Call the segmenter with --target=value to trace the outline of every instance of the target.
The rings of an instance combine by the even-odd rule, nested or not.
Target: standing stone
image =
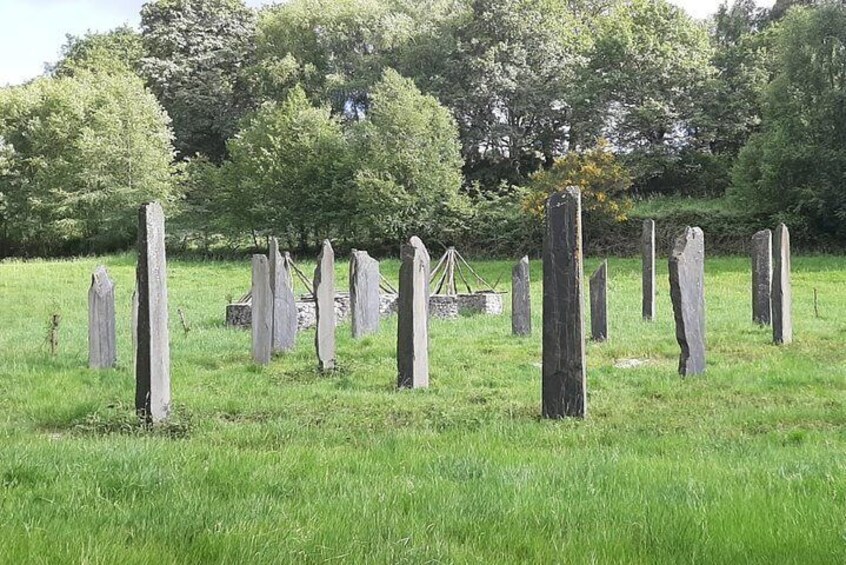
[[[399,276],[397,351],[398,387],[403,388],[428,388],[429,375],[428,360],[428,325],[430,258],[425,246],[419,238],[414,236],[401,249],[401,264]]]
[[[643,221],[642,236],[642,315],[644,320],[650,321],[654,321],[656,317],[656,305],[655,252],[655,224],[654,220],[648,219]]]
[[[135,287],[131,299],[131,306],[132,310],[131,315],[131,324],[133,351],[137,353],[138,337],[138,291]],[[133,359],[133,367],[135,364],[135,359]]]
[[[169,416],[171,400],[170,381],[170,363],[165,244],[165,225],[163,209],[157,201],[140,206],[139,212],[138,259],[136,273],[136,281],[138,305],[137,323],[136,376],[136,411],[148,423],[161,422]]]
[[[278,353],[292,350],[295,344],[297,329],[297,310],[293,287],[292,274],[289,269],[290,257],[287,252],[284,257],[279,253],[278,241],[275,237],[270,239],[269,257],[270,285],[273,303],[272,310],[272,353]]]
[[[543,247],[543,304],[542,413],[545,418],[586,417],[587,411],[584,316],[581,209],[581,196],[578,188],[570,187],[563,192],[553,194],[548,200],[546,206],[546,229]]]
[[[700,374],[705,372],[705,306],[704,283],[704,234],[699,227],[687,227],[684,233],[676,239],[669,261],[669,276],[671,295],[674,313],[677,340],[681,348],[679,367],[679,373],[683,376]]]
[[[379,331],[380,322],[380,281],[379,262],[369,256],[366,251],[353,250],[350,260],[349,275],[350,302],[352,334],[353,338],[359,338]]]
[[[752,238],[752,251],[751,255],[752,265],[752,307],[753,321],[763,325],[769,325],[771,321],[772,259],[772,231],[768,229],[757,232]]]
[[[530,269],[528,256],[524,256],[512,269],[512,334],[518,336],[527,336],[532,334],[530,283]]]
[[[272,352],[273,306],[273,298],[270,285],[270,271],[267,257],[261,254],[254,254],[252,258],[251,313],[252,360],[257,364],[264,365],[270,363]]]
[[[335,340],[336,319],[334,306],[335,298],[334,252],[329,240],[324,240],[318,258],[314,276],[314,284],[316,323],[315,346],[318,359],[318,367],[320,371],[334,371],[336,361]]]
[[[774,235],[773,249],[774,253],[772,288],[772,316],[773,340],[775,344],[790,344],[793,339],[792,314],[791,264],[790,241],[789,232],[786,225],[782,223],[777,226]]]
[[[114,283],[109,277],[105,266],[99,266],[92,276],[91,284],[88,295],[89,311],[89,367],[93,369],[111,368],[115,366],[117,357],[116,350],[116,331]]]
[[[591,331],[592,339],[596,341],[604,341],[608,338],[607,317],[607,260],[605,260],[596,270],[590,278]]]

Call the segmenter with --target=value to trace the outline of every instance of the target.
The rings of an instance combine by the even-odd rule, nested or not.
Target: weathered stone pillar
[[[148,423],[161,422],[169,416],[171,403],[167,284],[165,246],[165,223],[163,209],[157,201],[140,206],[139,210],[138,257],[136,280],[138,307],[137,321],[136,378],[136,411]]]
[[[270,362],[272,353],[273,304],[273,297],[270,285],[270,271],[267,257],[261,254],[254,254],[252,258],[251,313],[252,360],[259,365],[265,365]]]
[[[605,260],[596,270],[590,278],[591,331],[592,339],[596,341],[604,341],[608,338],[607,315],[607,260]]]
[[[752,268],[752,315],[754,322],[764,325],[769,325],[771,321],[772,257],[772,231],[768,229],[755,233],[752,238],[752,250],[751,254]]]
[[[791,263],[790,238],[787,226],[783,223],[778,225],[774,233],[773,250],[774,254],[772,288],[772,315],[773,341],[777,344],[790,344],[793,339],[792,312]]]
[[[669,276],[671,296],[674,313],[677,340],[681,348],[679,372],[682,376],[693,375],[704,373],[706,367],[705,358],[705,306],[704,283],[704,235],[701,229],[687,227],[684,233],[677,238],[669,259]]]
[[[89,315],[89,367],[93,369],[111,368],[115,366],[117,357],[116,348],[116,324],[114,282],[110,279],[105,266],[99,266],[92,276],[91,284],[88,295]]]
[[[643,221],[642,234],[642,314],[644,320],[650,321],[654,321],[656,317],[656,289],[655,266],[656,253],[655,252],[655,224],[654,220],[648,219]]]
[[[297,311],[293,288],[292,274],[289,269],[290,259],[287,252],[284,257],[280,254],[277,237],[270,238],[269,255],[270,287],[273,301],[272,312],[272,353],[278,353],[292,350],[295,345],[297,329]]]
[[[378,332],[380,324],[380,279],[379,262],[369,256],[366,251],[353,250],[350,258],[349,275],[349,283],[352,337],[358,338]]]
[[[335,334],[336,322],[334,305],[335,296],[334,252],[329,240],[324,240],[318,258],[314,276],[314,287],[316,310],[316,324],[315,345],[318,361],[318,367],[320,371],[334,371],[336,360]]]
[[[428,358],[428,316],[430,257],[423,243],[418,237],[414,236],[401,249],[401,263],[399,279],[397,349],[398,386],[402,388],[428,388],[429,375]]]
[[[512,334],[518,336],[527,336],[532,334],[531,307],[530,280],[530,268],[528,256],[524,256],[512,269]]]
[[[578,188],[570,187],[563,192],[553,194],[548,200],[546,206],[546,228],[543,247],[543,302],[542,413],[545,418],[586,417],[587,409],[584,316],[581,209],[581,196]]]

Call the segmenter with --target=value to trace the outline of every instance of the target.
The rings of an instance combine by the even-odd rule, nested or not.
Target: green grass
[[[249,263],[170,262],[169,270],[174,400],[178,408],[172,424],[149,432],[134,424],[129,312],[135,260],[130,255],[102,258],[117,281],[119,369],[99,372],[87,371],[86,292],[95,260],[0,263],[0,563],[162,563],[397,562],[845,563],[846,547],[846,258],[794,258],[795,344],[773,347],[769,330],[751,324],[748,260],[711,258],[707,263],[708,370],[704,378],[679,378],[665,265],[659,275],[659,311],[656,323],[641,322],[639,261],[612,259],[609,264],[610,342],[588,345],[589,418],[585,421],[540,420],[540,332],[529,338],[511,338],[509,317],[472,317],[431,323],[431,389],[419,391],[395,391],[395,318],[386,320],[379,334],[354,343],[347,324],[338,328],[340,372],[329,377],[316,374],[311,331],[300,334],[296,350],[260,370],[250,364],[249,333],[222,327],[226,295],[239,296],[249,287]],[[45,344],[47,320],[54,310],[62,314],[59,355],[51,357]],[[508,280],[508,262],[475,263],[485,278]],[[535,325],[540,328],[540,263],[533,262]],[[182,307],[193,329],[185,336],[175,314]],[[620,359],[645,359],[637,368],[615,368]],[[813,288],[818,289],[822,318],[814,318]],[[398,264],[387,261],[382,270],[395,281]],[[339,261],[338,280],[346,284],[346,264]],[[587,274],[599,263],[588,259]]]

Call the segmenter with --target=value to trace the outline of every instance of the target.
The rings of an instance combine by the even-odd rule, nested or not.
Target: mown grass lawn
[[[665,261],[660,261],[658,321],[640,321],[640,260],[612,259],[609,263],[610,342],[588,345],[589,418],[585,421],[540,420],[540,262],[532,261],[536,334],[530,338],[511,338],[509,317],[472,317],[431,323],[431,389],[420,391],[395,391],[395,318],[385,320],[380,334],[354,343],[347,324],[338,328],[340,372],[329,377],[316,374],[311,331],[300,334],[296,350],[261,370],[250,365],[249,333],[222,327],[227,294],[237,297],[249,287],[249,262],[169,262],[173,397],[178,410],[170,427],[147,433],[134,427],[130,305],[135,258],[115,255],[101,259],[117,280],[119,369],[100,372],[87,371],[87,286],[97,260],[0,263],[0,562],[107,563],[435,562],[846,563],[846,257],[794,257],[795,344],[773,347],[769,330],[751,323],[749,261],[743,258],[709,259],[706,269],[708,316],[708,372],[703,378],[679,378]],[[45,340],[48,318],[54,311],[62,314],[59,354],[51,358]],[[509,262],[473,263],[488,279],[510,281]],[[192,328],[185,335],[176,316],[182,307]],[[382,271],[395,281],[398,264],[387,260]],[[634,369],[614,366],[627,358],[645,361]],[[346,261],[338,261],[338,281],[346,284]],[[813,288],[818,290],[821,318],[814,317]],[[597,258],[586,261],[586,275],[599,263]]]

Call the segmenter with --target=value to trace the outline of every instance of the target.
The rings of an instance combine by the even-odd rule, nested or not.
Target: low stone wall
[[[430,297],[430,316],[443,319],[454,319],[462,315],[474,314],[499,315],[503,310],[502,294],[489,292],[452,295],[434,295]],[[251,324],[251,303],[246,302],[227,304],[225,322],[227,326],[248,329]],[[313,328],[316,322],[315,303],[312,297],[299,297],[297,301],[298,319],[298,330]],[[336,322],[341,323],[349,317],[350,309],[350,294],[342,293],[335,296],[335,306]],[[397,312],[397,294],[381,294],[380,299],[380,312],[383,318]]]

